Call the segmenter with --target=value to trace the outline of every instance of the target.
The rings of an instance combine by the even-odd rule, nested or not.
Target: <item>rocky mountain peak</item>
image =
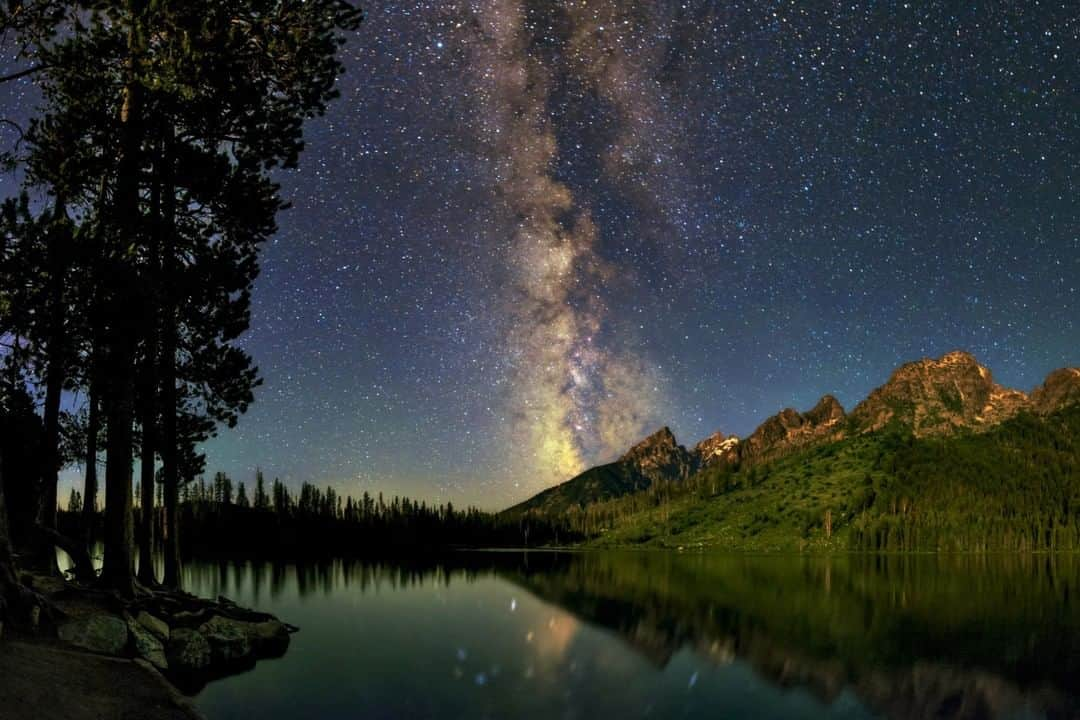
[[[695,471],[697,465],[695,457],[682,446],[678,444],[674,435],[669,428],[665,426],[641,441],[620,458],[619,462],[653,482],[660,480],[684,479]]]
[[[962,429],[976,429],[999,423],[1014,415],[1027,405],[1028,399],[1024,393],[1003,387],[994,382],[992,374],[969,353],[955,350],[935,360],[928,358],[904,364],[894,372],[887,383],[874,391],[852,411],[853,422],[861,433],[880,429],[893,422],[909,427],[916,436],[943,435]]]
[[[952,351],[937,359],[925,358],[905,363],[895,370],[889,380],[889,384],[899,382],[916,377],[966,377],[977,378],[980,382],[993,383],[990,371],[978,363],[975,357],[966,351]]]
[[[698,443],[694,448],[693,453],[697,458],[699,464],[703,467],[725,462],[729,463],[737,461],[740,441],[736,436],[727,437],[721,432],[716,432]]]
[[[740,459],[745,462],[756,462],[785,454],[794,449],[818,442],[839,437],[843,430],[844,409],[832,395],[826,395],[809,411],[801,413],[792,408],[787,408],[764,422],[745,441],[740,450]]]
[[[830,394],[825,394],[812,409],[805,413],[804,418],[813,425],[823,425],[827,424],[834,425],[842,421],[846,415],[844,408],[835,397]]]
[[[970,352],[959,350],[954,350],[944,355],[937,361],[939,364],[952,365],[958,365],[979,366],[977,359]]]
[[[724,443],[727,438],[723,432],[717,431],[695,445],[694,451],[703,456],[709,455]]]
[[[1074,403],[1080,403],[1080,368],[1070,367],[1056,370],[1049,374],[1043,384],[1034,390],[1031,395],[1031,401],[1034,411],[1041,414],[1048,414]]]
[[[678,447],[677,440],[669,427],[664,426],[636,444],[621,458],[625,460],[639,455],[652,453],[657,450],[670,450]]]

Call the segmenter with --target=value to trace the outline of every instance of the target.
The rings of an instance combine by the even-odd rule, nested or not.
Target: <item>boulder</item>
[[[256,623],[244,623],[252,649],[258,657],[276,657],[284,654],[290,643],[290,633],[284,624],[275,620]]]
[[[212,653],[208,640],[198,631],[187,629],[177,629],[172,631],[168,645],[167,659],[170,667],[173,671],[188,672],[199,672],[204,671],[211,665]]]
[[[137,655],[146,660],[160,670],[165,670],[169,668],[164,646],[161,640],[149,631],[134,619],[129,617],[127,621],[129,629]]]
[[[152,615],[145,611],[140,611],[136,617],[135,620],[140,626],[163,642],[168,642],[170,635],[170,630],[169,625],[162,620]]]
[[[171,629],[182,628],[196,629],[206,621],[206,614],[202,611],[180,611],[172,614],[169,622]]]
[[[218,616],[215,616],[199,627],[198,631],[209,643],[214,664],[230,665],[249,659],[252,653],[252,648],[249,636],[249,632],[245,626],[251,624]]]
[[[64,642],[74,646],[95,652],[113,655],[121,655],[128,644],[129,626],[122,618],[105,614],[92,614],[73,619],[61,625],[58,629],[59,638]]]

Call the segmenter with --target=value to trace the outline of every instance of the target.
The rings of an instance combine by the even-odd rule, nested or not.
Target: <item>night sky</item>
[[[1073,2],[676,2],[489,0],[420,3],[364,2],[368,19],[346,47],[342,93],[325,118],[310,123],[300,170],[279,176],[292,207],[265,253],[246,345],[266,381],[241,425],[208,445],[209,467],[250,483],[256,466],[295,485],[306,480],[354,494],[366,490],[497,509],[615,456],[664,423],[688,446],[716,430],[743,435],[784,406],[805,409],[830,391],[849,409],[903,361],[969,349],[1005,384],[1029,391],[1053,368],[1080,363],[1080,8]],[[27,104],[33,93],[25,84],[0,96]],[[0,196],[15,191],[11,176],[0,181]]]

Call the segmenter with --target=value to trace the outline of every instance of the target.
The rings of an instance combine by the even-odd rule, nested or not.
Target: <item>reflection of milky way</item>
[[[537,489],[581,471],[588,460],[614,454],[641,435],[652,418],[656,382],[636,355],[601,343],[608,315],[601,293],[620,271],[598,255],[598,233],[589,209],[552,172],[559,153],[555,119],[549,109],[555,79],[550,58],[533,54],[523,4],[514,0],[491,0],[476,6],[468,62],[478,108],[476,132],[480,150],[493,161],[501,209],[514,219],[506,259],[510,267],[508,289],[504,300],[513,318],[507,344],[511,367],[513,431],[520,446],[525,448],[518,471],[528,476],[527,487]],[[566,70],[589,82],[594,67],[573,63]],[[620,145],[631,146],[637,143],[620,135]],[[620,131],[637,127],[634,122],[625,122]],[[608,163],[613,170],[621,166],[619,159]]]
[[[572,615],[562,612],[552,615],[534,629],[530,629],[526,636],[526,642],[534,647],[537,659],[543,662],[554,664],[560,663],[566,660],[568,653],[581,628],[580,624]],[[545,616],[541,613],[537,613],[537,621],[543,621]]]

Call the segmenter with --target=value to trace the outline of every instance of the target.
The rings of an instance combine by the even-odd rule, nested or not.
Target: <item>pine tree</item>
[[[163,259],[163,387],[167,396],[177,384],[190,383],[209,420],[232,427],[251,401],[259,378],[249,356],[231,344],[248,325],[251,282],[257,272],[257,246],[275,230],[273,216],[280,207],[275,186],[264,173],[276,165],[294,166],[301,146],[301,120],[323,112],[341,68],[335,57],[341,31],[355,28],[361,15],[342,1],[322,0],[277,8],[272,15],[256,4],[211,2],[169,4],[165,12],[168,22],[185,41],[176,56],[196,59],[177,72],[174,64],[162,65],[162,92],[155,100],[162,109],[164,167],[170,168],[172,189],[163,196],[174,209],[188,207],[193,199],[217,210],[212,222],[217,242],[213,248],[200,241],[186,245],[176,217],[164,219],[173,231],[166,232]],[[166,457],[177,443],[166,418],[163,439],[167,516],[175,505],[176,464]],[[166,544],[166,568],[175,560],[172,542]],[[177,350],[182,347],[190,362],[176,366]],[[192,260],[185,265],[178,262],[181,252]],[[215,149],[228,144],[227,153]],[[165,408],[174,405],[163,397]]]
[[[82,510],[82,503],[83,505],[82,497],[78,490],[72,488],[69,498],[67,507],[67,511],[71,513],[80,513]]]
[[[82,521],[83,525],[83,542],[89,547],[93,541],[93,528],[98,508],[97,498],[98,492],[97,472],[98,468],[98,443],[100,431],[100,402],[93,384],[91,384],[88,399],[89,410],[86,441],[84,488],[83,494],[84,500]]]
[[[99,408],[106,432],[104,584],[124,597],[133,595],[132,465],[137,421],[141,429],[143,554],[153,533],[154,455],[162,456],[165,513],[166,585],[179,585],[178,490],[198,472],[203,460],[194,448],[220,425],[233,426],[252,400],[259,378],[252,359],[234,344],[249,322],[251,286],[258,269],[258,246],[275,231],[274,217],[281,204],[268,172],[277,166],[294,167],[302,147],[302,122],[325,111],[341,68],[336,56],[342,33],[356,27],[361,14],[340,0],[267,5],[258,2],[109,0],[73,13],[67,3],[8,3],[0,12],[0,27],[19,36],[20,58],[39,69],[47,112],[33,129],[29,182],[48,188],[54,198],[48,212],[23,227],[29,232],[22,261],[40,281],[25,286],[39,294],[12,307],[33,309],[22,336],[46,390],[44,442],[41,454],[42,526],[54,525],[60,393],[67,382],[88,384],[93,418]],[[87,462],[86,507],[96,495],[95,462]],[[88,292],[64,279],[84,275]],[[69,220],[71,206],[78,206],[79,227]],[[77,357],[89,358],[83,369],[71,367]],[[68,272],[81,262],[86,273]]]
[[[268,510],[270,507],[270,500],[266,493],[264,477],[261,469],[256,469],[256,486],[254,498],[254,508],[258,510]]]
[[[16,571],[10,535],[3,469],[3,462],[0,462],[0,634],[2,634],[3,626],[7,618],[10,607],[18,596],[20,586],[16,577]]]

